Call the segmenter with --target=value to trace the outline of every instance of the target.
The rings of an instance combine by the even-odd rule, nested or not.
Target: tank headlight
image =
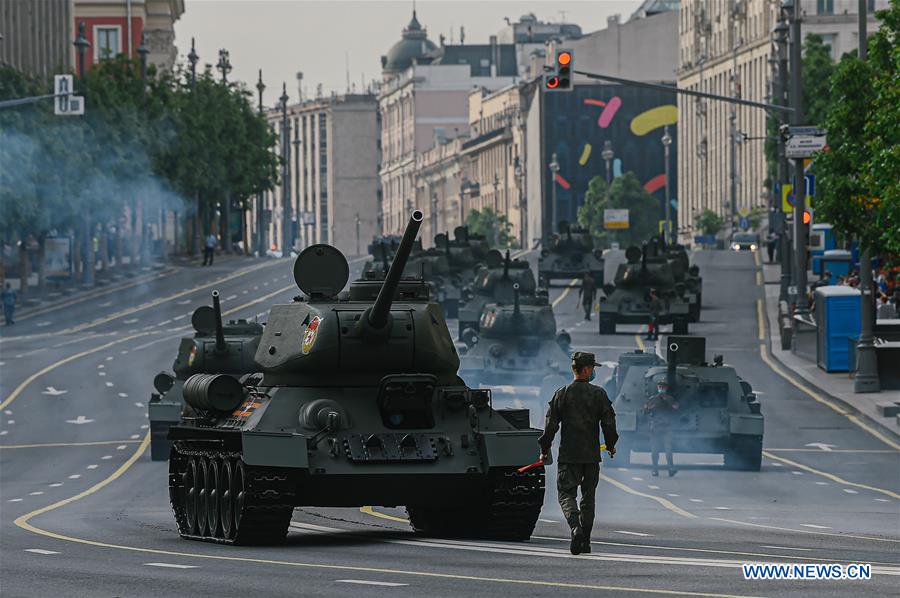
[[[750,250],[753,252],[755,252],[757,249],[757,245],[755,244],[751,244],[750,246]]]
[[[733,243],[731,247],[732,247],[732,250],[738,251],[740,248],[739,244],[735,243]]]

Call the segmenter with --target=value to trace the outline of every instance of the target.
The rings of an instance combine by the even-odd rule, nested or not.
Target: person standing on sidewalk
[[[217,239],[214,234],[210,233],[207,237],[205,241],[204,256],[204,260],[202,266],[213,265],[215,250],[217,243]]]
[[[583,277],[582,281],[582,285],[579,291],[579,296],[584,312],[584,318],[587,322],[591,320],[591,313],[596,295],[597,288],[594,280],[590,272],[586,272]]]
[[[12,290],[10,283],[6,283],[4,290],[0,294],[0,298],[2,300],[5,322],[8,325],[14,325],[14,314],[17,297],[16,292]]]
[[[573,382],[556,390],[550,402],[546,417],[544,434],[537,440],[540,446],[540,460],[550,464],[552,442],[558,430],[562,428],[559,451],[557,483],[559,502],[571,531],[570,551],[574,555],[591,552],[590,535],[594,519],[596,487],[599,481],[599,469],[601,458],[600,432],[601,428],[610,457],[614,457],[618,438],[614,410],[605,390],[589,383],[594,379],[595,357],[593,353],[575,352],[572,359]],[[580,485],[582,498],[579,506],[577,494]]]

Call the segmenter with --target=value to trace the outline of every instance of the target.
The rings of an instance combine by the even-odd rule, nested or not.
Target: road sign
[[[795,136],[826,136],[827,130],[814,126],[788,126],[788,137]]]
[[[54,75],[54,94],[58,96],[54,101],[54,115],[84,115],[84,100],[82,96],[76,96],[72,95],[74,90],[73,75]]]
[[[782,211],[785,213],[792,213],[794,208],[794,196],[792,192],[792,185],[788,183],[781,186],[782,202]]]
[[[809,158],[816,152],[825,149],[828,140],[824,134],[793,134],[787,138],[785,145],[785,156],[790,159],[805,158]]]
[[[629,209],[604,209],[604,229],[625,229],[629,228]]]
[[[739,220],[739,227],[743,230],[747,231],[750,227],[750,225],[749,218],[742,216]]]
[[[815,174],[808,174],[804,176],[806,193],[806,197],[814,197],[815,193],[816,185],[815,187],[816,179]]]

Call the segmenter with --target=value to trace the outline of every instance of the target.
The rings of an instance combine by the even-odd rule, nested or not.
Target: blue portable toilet
[[[847,276],[850,272],[852,268],[852,257],[850,251],[839,249],[831,249],[825,251],[821,257],[821,267],[820,276],[824,275],[824,271],[830,271],[832,275],[830,284],[836,285],[839,276]]]
[[[850,345],[847,339],[858,339],[860,334],[861,292],[857,289],[845,286],[827,286],[817,288],[815,294],[815,311],[817,323],[817,365],[828,372],[848,371],[850,363]]]
[[[817,223],[812,225],[809,234],[809,242],[812,271],[817,274],[822,275],[824,271],[822,267],[821,259],[825,252],[836,248],[836,240],[832,225],[828,223]]]

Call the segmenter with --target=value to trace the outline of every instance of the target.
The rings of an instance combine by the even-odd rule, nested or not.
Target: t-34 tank
[[[648,248],[651,252],[651,260],[667,260],[671,268],[676,284],[681,283],[684,289],[683,295],[689,304],[689,322],[698,322],[702,305],[702,279],[699,275],[699,267],[695,265],[690,265],[688,253],[683,245],[677,244],[667,244],[663,236],[652,238]]]
[[[756,471],[760,469],[764,423],[759,404],[750,384],[741,378],[733,367],[723,363],[722,356],[716,356],[712,364],[705,362],[705,337],[668,336],[666,340],[667,354],[665,363],[654,354],[629,353],[621,355],[611,383],[606,386],[611,390],[619,434],[616,459],[628,464],[631,450],[645,452],[650,450],[650,420],[643,412],[645,404],[656,391],[656,383],[665,379],[678,406],[672,421],[673,451],[684,453],[723,453],[726,468]]]
[[[486,305],[490,303],[510,304],[513,300],[513,285],[517,283],[521,297],[534,295],[537,289],[535,279],[529,263],[525,260],[511,259],[508,249],[504,257],[498,250],[492,250],[487,254],[486,267],[477,271],[474,281],[463,293],[465,303],[460,307],[459,314],[458,334],[461,339],[465,329],[470,328],[476,331],[480,330],[480,321]]]
[[[540,401],[545,403],[556,389],[570,382],[570,352],[571,336],[565,331],[557,332],[554,314],[545,294],[521,295],[518,283],[513,283],[512,301],[486,304],[480,319],[480,332],[468,328],[461,337],[466,349],[461,357],[460,373],[470,384],[528,386],[540,387]]]
[[[256,357],[261,372],[239,381],[227,377],[190,378],[185,385],[185,397],[198,416],[171,428],[170,499],[180,534],[185,538],[230,543],[271,543],[284,539],[295,506],[349,507],[406,505],[412,527],[424,534],[475,536],[521,540],[529,538],[542,506],[545,474],[541,468],[519,474],[516,468],[533,460],[539,431],[528,427],[528,410],[493,410],[490,390],[468,388],[458,374],[459,359],[439,305],[429,301],[426,283],[401,277],[423,216],[416,210],[410,221],[385,280],[356,281],[338,298],[350,275],[347,261],[335,247],[315,244],[301,252],[294,265],[294,277],[306,297],[272,308]]]
[[[258,370],[254,358],[263,330],[262,324],[239,319],[223,324],[218,291],[212,291],[213,307],[205,306],[197,307],[192,316],[192,325],[195,331],[195,335],[182,338],[173,367],[174,375],[163,371],[154,378],[154,386],[157,392],[151,394],[148,410],[151,439],[150,452],[152,460],[165,460],[169,458],[170,444],[167,437],[170,426],[180,422],[185,412],[183,389],[185,381],[195,373],[226,374],[236,377]]]
[[[615,278],[615,284],[607,284],[603,286],[604,294],[600,299],[599,308],[599,334],[615,334],[617,324],[643,324],[651,321],[651,305],[650,290],[654,289],[662,303],[659,324],[673,324],[673,333],[684,334],[688,333],[689,311],[689,304],[684,295],[684,285],[675,281],[671,268],[666,260],[662,259],[654,261],[648,260],[648,246],[645,242],[640,249],[633,246],[626,250],[627,263],[619,265]]]
[[[588,230],[571,224],[565,221],[561,221],[558,226],[558,233],[552,236],[549,246],[542,249],[538,268],[540,285],[548,288],[554,279],[564,279],[568,282],[572,279],[582,279],[586,271],[590,272],[598,286],[602,285],[604,278],[604,264],[601,250],[594,248],[592,236]]]

